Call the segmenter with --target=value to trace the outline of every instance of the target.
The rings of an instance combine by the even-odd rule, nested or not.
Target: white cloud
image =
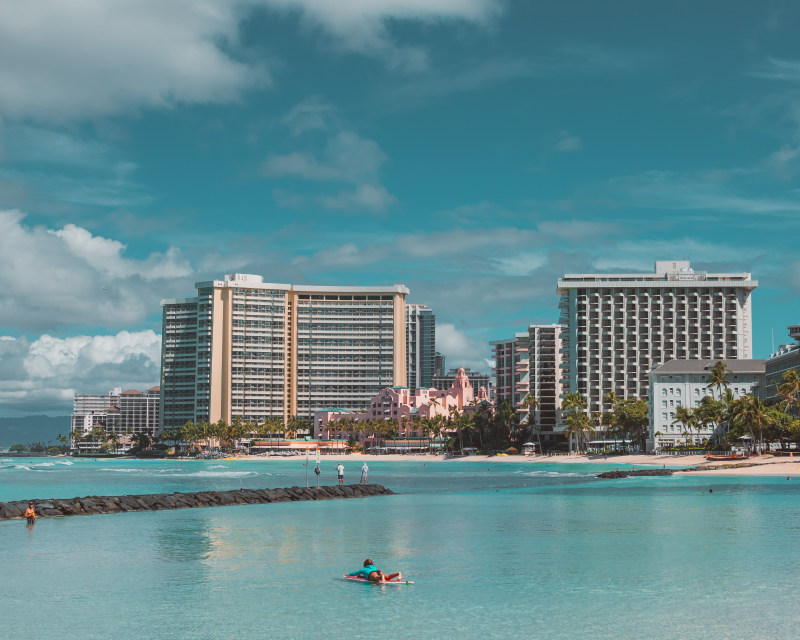
[[[580,137],[574,136],[567,136],[569,137],[564,137],[557,143],[556,148],[559,151],[573,151],[582,149],[582,141]]]
[[[260,172],[262,176],[276,178],[299,178],[312,181],[331,182],[341,182],[355,185],[355,189],[343,189],[334,194],[326,194],[314,196],[300,195],[276,189],[274,196],[277,204],[291,208],[303,208],[312,201],[326,209],[382,212],[397,202],[397,198],[379,183],[378,173],[381,166],[387,161],[387,157],[376,142],[362,137],[352,131],[341,131],[328,139],[319,157],[312,153],[300,152],[269,156],[261,165]]]
[[[188,263],[180,257],[179,252],[176,247],[170,247],[166,254],[151,254],[145,261],[126,260],[122,255],[126,247],[118,241],[93,235],[87,230],[72,224],[67,224],[61,229],[49,232],[61,239],[72,254],[76,257],[84,260],[93,268],[99,271],[105,271],[115,277],[138,275],[148,280],[163,278],[172,278],[190,275],[192,271]]]
[[[509,275],[528,275],[546,264],[547,258],[545,254],[540,254],[526,252],[515,255],[499,257],[497,261],[503,272]]]
[[[800,61],[775,58],[770,57],[753,75],[768,79],[786,81],[800,81]]]
[[[356,210],[365,209],[374,212],[382,212],[397,202],[397,198],[380,185],[361,184],[353,190],[342,190],[334,196],[321,196],[317,201],[327,209]]]
[[[351,131],[342,131],[327,141],[319,159],[312,154],[295,152],[290,154],[269,156],[262,165],[261,170],[262,175],[274,177],[297,177],[318,181],[341,181],[356,183],[366,180],[374,180],[381,165],[388,159],[376,142],[366,139]]]
[[[282,123],[291,129],[292,133],[296,135],[313,130],[327,129],[338,122],[338,116],[336,108],[319,96],[311,96],[293,107],[287,115],[282,118]]]
[[[191,267],[176,248],[171,247],[164,254],[154,253],[141,260],[124,257],[125,246],[116,240],[95,236],[85,229],[70,224],[55,230],[42,227],[28,227],[22,224],[24,215],[18,211],[0,211],[0,252],[3,256],[0,266],[0,326],[18,328],[24,331],[50,329],[68,324],[91,326],[127,326],[157,311],[160,297],[167,297],[176,288],[190,286]]]
[[[30,3],[0,3],[0,113],[12,119],[30,118],[55,121],[90,118],[145,108],[168,108],[180,103],[227,102],[238,99],[245,89],[268,82],[268,75],[263,68],[238,61],[228,51],[236,45],[238,25],[243,16],[243,2],[220,3],[209,0],[177,0],[173,2],[154,0],[121,0],[114,2],[42,0]]]
[[[462,366],[483,373],[488,373],[489,353],[489,346],[485,340],[472,338],[451,324],[444,323],[436,325],[436,350],[446,355],[448,368],[457,368]]]
[[[0,403],[4,412],[11,411],[26,413],[57,412],[70,413],[74,393],[105,393],[117,386],[142,390],[158,384],[160,369],[160,336],[151,331],[129,332],[123,331],[113,335],[77,336],[58,338],[46,334],[31,342],[24,337],[15,338],[6,335],[0,341]]]
[[[637,203],[648,208],[670,208],[686,210],[702,210],[749,214],[793,214],[800,210],[800,199],[790,192],[784,197],[755,197],[738,193],[731,187],[726,184],[732,175],[751,173],[747,170],[685,175],[671,171],[651,171],[612,181],[614,187],[623,192]]]
[[[687,237],[681,238],[654,240],[624,240],[610,247],[611,251],[597,258],[594,262],[594,268],[600,271],[618,271],[623,269],[641,273],[652,272],[655,260],[690,259],[694,257],[706,263],[727,263],[751,264],[760,252],[756,247],[733,246],[717,240],[705,241]],[[741,266],[738,270],[746,270]]]
[[[269,6],[298,12],[307,23],[321,28],[335,37],[339,45],[344,49],[383,59],[388,66],[409,71],[419,71],[428,67],[428,61],[426,51],[420,47],[399,45],[392,39],[388,25],[392,21],[415,21],[429,23],[457,20],[481,24],[486,24],[500,12],[504,3],[499,0],[339,0],[335,2],[323,2],[319,0],[264,0]]]
[[[494,249],[501,247],[527,246],[540,241],[540,237],[538,233],[532,230],[516,228],[475,229],[457,229],[450,231],[435,233],[419,233],[406,235],[398,237],[397,242],[399,249],[410,256],[418,258],[425,257],[454,255],[481,249],[481,253],[488,257],[494,255]]]
[[[500,0],[341,0],[334,2],[315,0],[233,0],[227,3],[210,0],[118,0],[114,2],[42,0],[38,2],[0,2],[0,116],[61,122],[129,112],[149,108],[169,108],[182,103],[224,103],[238,100],[246,90],[270,84],[266,66],[236,52],[242,47],[238,39],[240,26],[257,6],[298,15],[304,23],[330,35],[340,48],[381,59],[390,67],[416,71],[427,67],[427,53],[420,47],[397,44],[388,25],[395,21],[412,21],[430,24],[446,21],[463,21],[484,25],[502,9]]]

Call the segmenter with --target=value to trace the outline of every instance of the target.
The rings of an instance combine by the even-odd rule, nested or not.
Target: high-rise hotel
[[[435,366],[435,316],[432,310],[423,304],[408,303],[406,307],[406,338],[407,360],[407,385],[412,391],[418,389],[428,389],[433,387],[433,378]]]
[[[268,417],[313,417],[313,410],[331,406],[354,410],[369,406],[370,400],[382,387],[406,384],[405,296],[410,292],[404,285],[373,287],[331,287],[264,283],[261,275],[227,274],[224,280],[196,283],[197,297],[163,300],[161,391],[162,428],[182,426],[187,420],[213,422],[237,418],[259,422]]]
[[[758,284],[748,273],[709,273],[692,270],[689,261],[656,261],[654,274],[567,274],[557,281],[560,298],[561,324],[567,326],[563,335],[562,364],[564,392],[578,392],[587,400],[589,412],[611,410],[604,400],[605,395],[613,391],[621,398],[647,397],[649,384],[648,375],[654,368],[672,359],[751,359],[751,294]]]
[[[529,414],[540,433],[546,440],[553,434],[558,423],[561,392],[561,357],[563,326],[554,325],[530,325],[526,332],[515,333],[512,339],[494,341],[490,342],[495,363],[494,371],[497,401],[510,403],[522,421]],[[524,400],[529,393],[539,404],[534,408],[525,407]]]

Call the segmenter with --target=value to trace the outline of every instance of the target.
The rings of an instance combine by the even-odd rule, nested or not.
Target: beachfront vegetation
[[[758,451],[763,450],[765,442],[781,442],[784,447],[794,442],[800,448],[800,417],[798,410],[800,406],[800,377],[795,369],[786,371],[781,380],[774,382],[777,390],[774,401],[768,402],[752,394],[747,394],[737,398],[728,388],[727,376],[729,372],[726,367],[718,367],[721,363],[717,363],[710,373],[707,388],[716,388],[719,394],[717,398],[705,396],[696,408],[677,407],[673,424],[682,424],[685,430],[684,447],[692,443],[692,431],[703,432],[713,431],[713,435],[706,445],[721,448],[746,445]]]

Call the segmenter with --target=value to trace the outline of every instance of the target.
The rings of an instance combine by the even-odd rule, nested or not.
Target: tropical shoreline
[[[673,456],[637,454],[612,456],[592,455],[538,455],[534,456],[514,455],[497,456],[477,455],[458,457],[449,457],[442,455],[414,454],[323,454],[320,463],[330,462],[356,463],[389,462],[449,463],[456,464],[465,463],[505,464],[509,463],[526,464],[580,464],[640,466],[650,468],[668,468],[679,470],[695,467],[708,467],[703,470],[681,471],[686,475],[775,476],[783,475],[800,477],[800,457],[788,458],[765,455],[750,458],[740,461],[727,462],[708,460],[702,455]],[[306,456],[285,456],[242,455],[230,460],[304,461]],[[313,464],[316,457],[312,454],[309,459]]]

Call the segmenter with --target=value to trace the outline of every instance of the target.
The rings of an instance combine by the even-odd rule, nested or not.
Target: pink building
[[[449,390],[443,391],[432,388],[412,391],[405,387],[387,387],[382,390],[372,399],[369,409],[364,412],[349,412],[338,409],[324,409],[315,412],[314,427],[314,437],[329,440],[332,436],[346,438],[350,436],[351,432],[339,430],[328,423],[344,419],[353,419],[360,422],[375,420],[390,420],[396,422],[399,437],[419,437],[425,435],[420,432],[416,419],[429,418],[437,416],[449,417],[452,411],[463,413],[473,413],[482,402],[489,404],[485,387],[480,387],[476,395],[462,366]]]

